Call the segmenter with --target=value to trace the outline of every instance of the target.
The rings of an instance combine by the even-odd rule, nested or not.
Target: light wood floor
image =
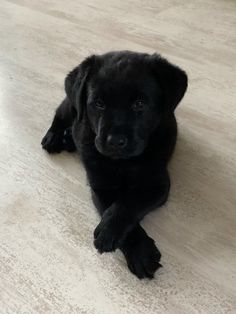
[[[190,313],[236,313],[236,1],[231,0],[136,0],[39,0],[0,0],[0,220],[0,313],[79,313],[83,314]],[[179,124],[179,136],[176,153],[170,166],[172,186],[169,202],[158,211],[148,216],[143,223],[147,231],[156,241],[163,255],[162,262],[164,266],[153,281],[140,281],[130,274],[121,253],[98,255],[94,249],[92,235],[99,218],[92,204],[83,168],[76,156],[65,153],[55,156],[49,156],[40,148],[40,141],[51,121],[54,109],[63,97],[63,81],[66,73],[89,54],[123,49],[151,52],[157,51],[186,70],[189,76],[189,89],[176,113]]]

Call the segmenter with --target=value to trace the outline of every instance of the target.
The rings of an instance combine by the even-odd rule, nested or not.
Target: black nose
[[[118,149],[124,148],[127,144],[127,138],[125,136],[121,135],[108,135],[107,139],[107,143],[109,146],[113,148]]]

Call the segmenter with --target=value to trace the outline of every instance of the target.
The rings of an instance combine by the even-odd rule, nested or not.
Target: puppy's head
[[[122,52],[113,52],[98,56],[92,56],[88,58],[83,62],[68,75],[65,82],[65,88],[68,97],[75,107],[80,121],[85,115],[95,135],[95,146],[100,153],[114,159],[126,159],[131,157],[140,155],[145,149],[148,144],[149,138],[158,126],[163,116],[172,114],[185,93],[187,86],[187,75],[181,70],[156,54],[152,55],[136,53],[126,51]]]

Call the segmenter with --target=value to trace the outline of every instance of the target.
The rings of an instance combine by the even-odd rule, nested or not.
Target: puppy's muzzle
[[[106,142],[107,147],[112,150],[115,151],[119,151],[123,149],[127,146],[128,142],[128,139],[123,135],[108,135]]]

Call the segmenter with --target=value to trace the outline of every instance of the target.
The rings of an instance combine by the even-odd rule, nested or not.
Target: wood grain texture
[[[236,1],[228,0],[146,0],[106,0],[39,0],[0,0],[0,7],[0,241],[0,313],[79,313],[83,314],[190,313],[236,313]],[[92,204],[83,168],[76,155],[64,153],[57,156],[49,156],[41,150],[40,141],[51,121],[54,110],[63,96],[63,81],[66,73],[89,54],[122,49],[152,52],[157,51],[186,70],[189,76],[189,89],[176,113],[179,125],[179,136],[175,155],[170,166],[172,186],[169,202],[159,210],[147,217],[143,223],[147,231],[155,240],[163,255],[163,267],[153,281],[140,281],[130,274],[121,253],[98,255],[94,249],[92,235],[99,218]]]

